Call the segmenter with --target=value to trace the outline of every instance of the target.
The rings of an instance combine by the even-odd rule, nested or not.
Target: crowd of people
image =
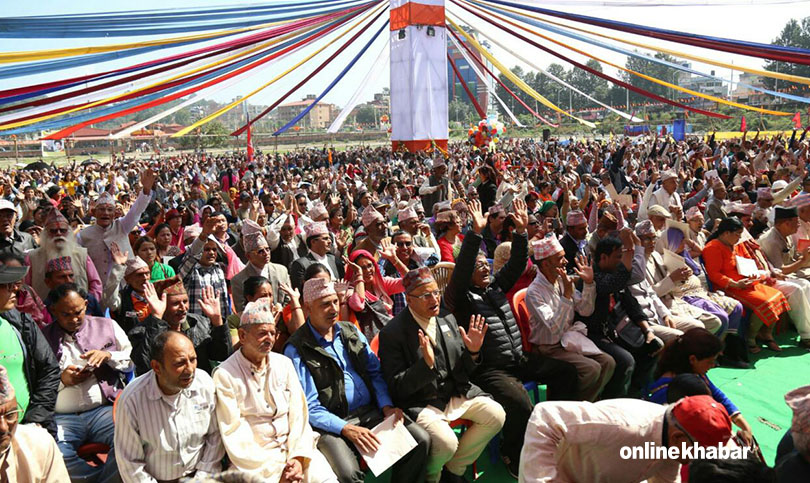
[[[87,166],[68,164],[37,171],[1,171],[0,236],[0,480],[24,482],[136,482],[201,481],[363,482],[369,469],[365,456],[399,451],[389,475],[392,482],[459,482],[488,447],[513,477],[534,482],[808,481],[810,477],[810,385],[784,396],[795,416],[772,469],[764,463],[749,421],[709,377],[711,367],[750,368],[749,354],[783,351],[773,336],[777,326],[796,331],[795,346],[810,350],[810,182],[806,131],[788,139],[745,136],[741,139],[643,137],[597,140],[502,140],[496,152],[459,143],[430,154],[398,152],[382,147],[305,149],[285,154],[181,154]],[[620,449],[645,446],[721,445],[751,450],[744,459],[626,459]],[[379,431],[385,422],[405,426],[392,441]]]

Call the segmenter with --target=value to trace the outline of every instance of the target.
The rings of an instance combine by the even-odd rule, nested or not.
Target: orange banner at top
[[[444,26],[445,22],[445,11],[444,2],[433,2],[428,0],[424,3],[406,2],[400,6],[392,7],[390,11],[390,30],[399,30],[410,25],[423,25]]]

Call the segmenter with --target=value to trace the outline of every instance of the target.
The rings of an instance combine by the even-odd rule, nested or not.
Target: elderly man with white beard
[[[104,283],[107,279],[110,271],[115,264],[110,249],[114,241],[123,253],[128,253],[130,258],[134,258],[134,252],[130,245],[128,235],[139,222],[142,214],[150,203],[152,195],[152,188],[158,175],[150,169],[146,169],[141,174],[140,181],[143,190],[129,210],[121,219],[115,219],[115,200],[109,192],[102,193],[96,201],[96,205],[92,212],[95,219],[95,223],[79,232],[77,239],[79,245],[86,248],[89,255],[98,270],[98,274]]]
[[[40,247],[26,254],[26,264],[31,267],[24,280],[27,285],[31,286],[42,299],[46,299],[50,289],[45,282],[45,277],[48,261],[62,257],[70,257],[72,267],[74,282],[78,287],[93,295],[98,300],[102,300],[102,283],[93,261],[88,255],[87,249],[79,246],[66,218],[58,210],[53,209],[46,218],[44,229],[40,237]]]

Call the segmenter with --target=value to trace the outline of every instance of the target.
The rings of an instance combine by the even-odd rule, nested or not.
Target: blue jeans
[[[114,438],[114,427],[112,415],[112,406],[106,405],[80,413],[55,414],[54,418],[57,426],[57,444],[61,452],[70,477],[73,483],[106,483],[121,482],[112,449]],[[79,447],[88,443],[100,443],[108,445],[111,449],[105,464],[99,467],[90,466],[86,461],[78,456],[77,451]]]

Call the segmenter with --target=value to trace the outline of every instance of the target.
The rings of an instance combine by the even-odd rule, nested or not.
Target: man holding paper
[[[359,464],[358,453],[375,455],[381,452],[395,453],[397,448],[380,447],[381,441],[372,429],[386,418],[393,417],[395,424],[404,423],[414,446],[394,464],[390,481],[411,483],[424,480],[430,438],[427,432],[403,414],[402,410],[394,407],[381,372],[379,360],[360,331],[351,323],[338,321],[339,300],[333,284],[321,278],[314,278],[305,282],[303,300],[308,313],[308,323],[292,335],[284,352],[292,361],[305,392],[311,424],[321,435],[318,441],[318,450],[326,457],[341,483],[364,481],[364,473]],[[407,441],[389,441],[389,444],[407,444]]]

